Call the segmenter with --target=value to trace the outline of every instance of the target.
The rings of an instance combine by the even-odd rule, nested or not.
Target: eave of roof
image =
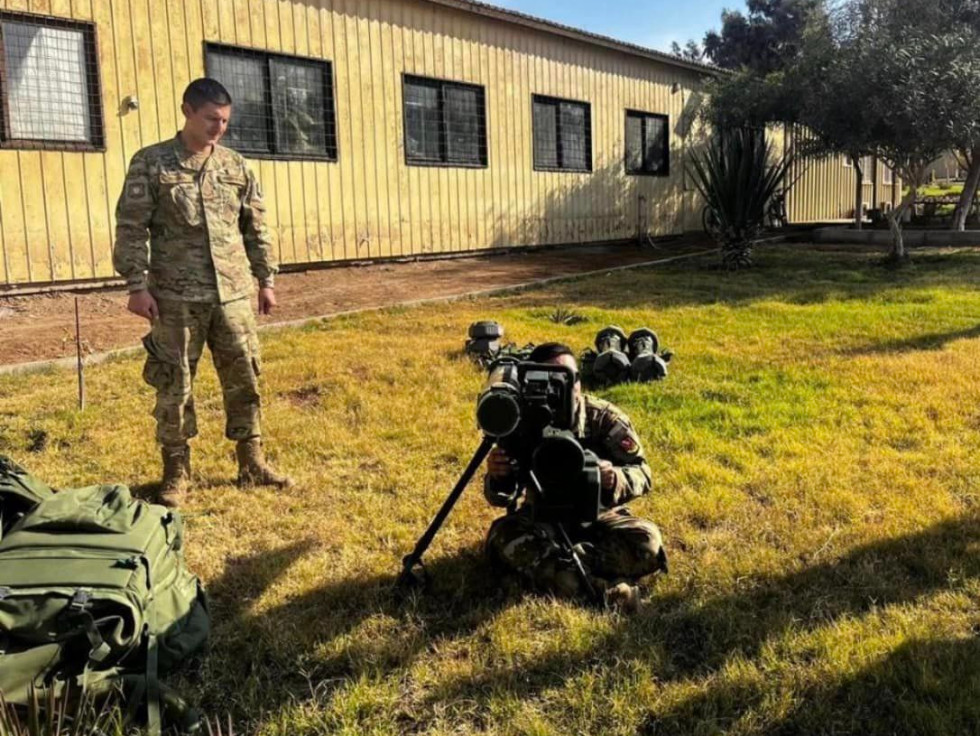
[[[715,75],[723,71],[716,67],[706,64],[689,60],[673,55],[579,29],[519,12],[472,0],[426,0],[439,5],[449,7],[495,19],[503,22],[520,25],[540,31],[619,51],[626,54],[705,74]]]

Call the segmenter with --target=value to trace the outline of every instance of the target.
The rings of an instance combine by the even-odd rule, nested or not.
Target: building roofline
[[[724,71],[708,64],[688,60],[677,56],[551,21],[508,9],[473,0],[426,0],[432,3],[484,16],[508,23],[519,25],[543,32],[576,40],[592,45],[604,47],[630,55],[705,74],[715,75]]]

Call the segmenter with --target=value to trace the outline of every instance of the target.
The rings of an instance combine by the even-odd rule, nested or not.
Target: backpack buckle
[[[8,597],[12,592],[12,588],[5,586],[0,586],[0,601],[1,601]]]
[[[119,560],[114,563],[114,567],[130,570],[135,570],[139,568],[140,560],[139,556],[134,555],[128,558]]]
[[[79,613],[85,611],[88,607],[92,595],[88,591],[82,590],[77,590],[73,595],[69,603],[68,610],[74,613]]]

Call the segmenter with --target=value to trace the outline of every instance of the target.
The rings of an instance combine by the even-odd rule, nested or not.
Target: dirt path
[[[452,295],[642,262],[710,247],[707,243],[694,239],[667,243],[657,250],[628,246],[581,247],[522,252],[474,258],[325,269],[279,275],[276,293],[280,306],[272,317],[261,317],[260,322],[281,322],[368,307],[393,305],[405,301]],[[0,366],[67,357],[75,355],[74,318],[75,293],[63,292],[39,295],[0,298]],[[125,307],[127,296],[123,289],[110,289],[79,294],[83,353],[91,354],[138,344],[147,327],[145,321],[127,312]]]

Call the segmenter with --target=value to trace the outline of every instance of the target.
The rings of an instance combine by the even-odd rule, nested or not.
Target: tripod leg
[[[565,551],[572,559],[580,578],[591,601],[595,603],[601,603],[601,597],[592,585],[581,559],[575,550],[573,544],[562,523],[556,523],[555,526],[559,533],[560,539]]]
[[[417,542],[413,551],[403,558],[403,569],[397,581],[397,586],[407,586],[423,582],[414,570],[419,567],[424,571],[421,561],[422,556],[428,548],[435,536],[470,481],[494,445],[494,439],[485,437],[451,492],[423,534]]]

